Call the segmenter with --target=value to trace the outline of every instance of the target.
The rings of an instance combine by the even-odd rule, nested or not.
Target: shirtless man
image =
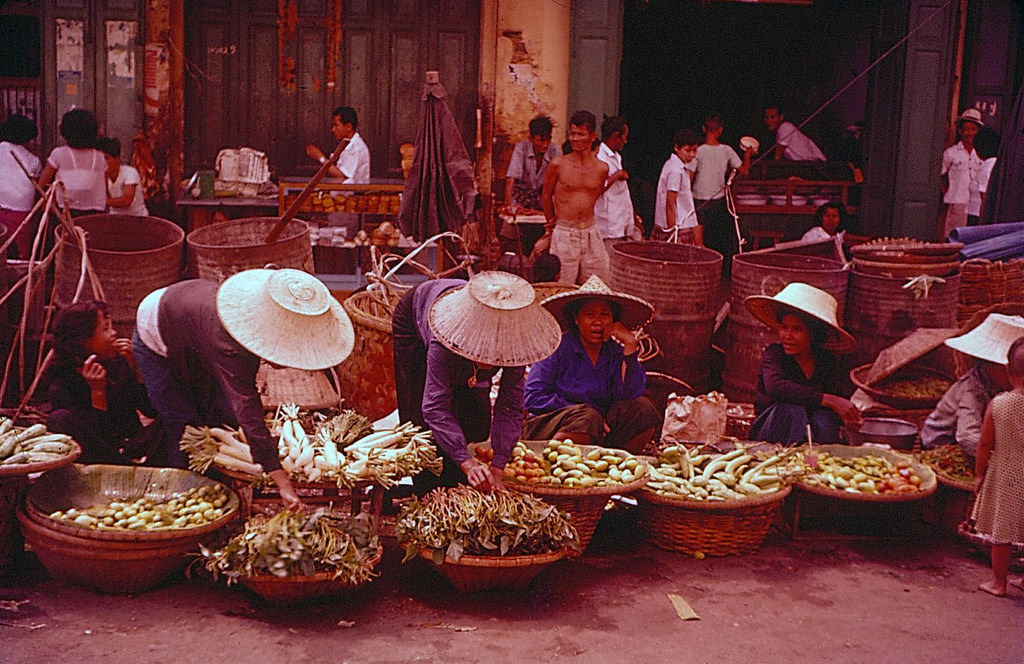
[[[609,276],[609,258],[594,218],[594,204],[603,191],[609,170],[608,165],[598,159],[593,148],[596,137],[596,117],[588,111],[577,111],[570,119],[568,137],[573,152],[555,159],[548,166],[541,195],[541,203],[546,220],[545,233],[536,243],[533,252],[534,256],[550,248],[550,253],[558,257],[561,263],[558,281],[570,284],[581,284],[594,273],[607,283]]]

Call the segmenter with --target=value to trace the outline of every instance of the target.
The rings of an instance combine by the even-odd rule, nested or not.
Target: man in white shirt
[[[815,143],[791,122],[786,121],[784,116],[776,103],[765,106],[763,118],[766,127],[776,135],[775,160],[785,159],[793,161],[826,161],[825,155]]]
[[[940,229],[941,237],[945,238],[953,229],[967,225],[967,206],[969,202],[971,181],[975,180],[983,164],[974,146],[974,140],[984,124],[979,110],[971,108],[964,111],[957,120],[960,141],[943,151],[941,172],[945,207]]]
[[[350,107],[345,106],[334,109],[332,119],[332,133],[335,139],[339,141],[346,138],[350,141],[341,154],[336,165],[331,165],[327,172],[328,176],[340,179],[346,184],[368,184],[370,179],[370,154],[367,146],[357,131],[358,121],[356,111]],[[327,161],[327,156],[315,145],[311,143],[306,146],[306,155],[322,164]]]
[[[613,243],[629,240],[634,233],[634,229],[641,224],[640,218],[635,214],[628,186],[628,172],[623,169],[621,151],[627,142],[629,129],[624,119],[618,116],[613,116],[605,119],[602,125],[602,134],[603,140],[597,152],[597,158],[609,166],[609,171],[604,190],[595,203],[594,208],[595,223],[610,257]]]

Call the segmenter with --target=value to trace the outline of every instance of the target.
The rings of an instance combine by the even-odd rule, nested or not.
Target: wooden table
[[[278,196],[274,194],[268,196],[244,197],[193,198],[185,192],[177,197],[176,205],[186,211],[186,232],[221,221],[239,218],[267,216],[278,216]]]

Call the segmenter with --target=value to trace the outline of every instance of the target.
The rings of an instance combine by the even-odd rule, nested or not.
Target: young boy
[[[675,133],[673,153],[664,164],[658,181],[655,212],[655,225],[664,234],[670,234],[678,230],[693,228],[694,245],[703,246],[703,229],[698,223],[691,189],[693,168],[700,137],[696,132],[688,128],[682,128]]]
[[[509,212],[517,208],[532,210],[541,210],[540,197],[546,172],[550,162],[560,155],[560,151],[552,142],[553,123],[549,117],[540,114],[529,122],[529,139],[516,143],[506,174],[504,194],[505,208]]]
[[[148,216],[149,212],[144,203],[140,175],[134,167],[121,164],[120,160],[121,148],[120,142],[117,138],[107,137],[101,137],[97,139],[97,146],[105,155],[107,167],[106,171],[108,196],[107,201],[109,214],[137,216]]]
[[[603,190],[609,171],[608,166],[596,157],[593,144],[596,138],[596,119],[592,112],[580,110],[574,113],[570,120],[568,136],[572,149],[572,153],[553,159],[547,170],[541,197],[541,202],[546,220],[545,233],[534,246],[534,256],[550,248],[550,252],[559,258],[561,265],[558,281],[569,284],[581,284],[596,273],[603,280],[608,280],[609,258],[594,219],[595,202]]]
[[[704,141],[697,149],[695,162],[696,168],[692,191],[699,222],[704,231],[704,236],[707,246],[722,254],[725,259],[723,263],[724,271],[729,265],[731,256],[737,252],[737,241],[733,220],[727,209],[725,198],[725,183],[733,170],[738,170],[742,176],[749,172],[751,149],[746,150],[742,161],[731,146],[719,142],[723,131],[723,123],[720,115],[708,114],[703,123]]]

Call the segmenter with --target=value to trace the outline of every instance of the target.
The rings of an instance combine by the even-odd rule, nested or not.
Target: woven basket
[[[1024,292],[1024,259],[1017,259],[995,262],[984,259],[970,259],[962,263],[957,323],[963,325],[974,315],[986,308],[1005,302],[1021,300]]]
[[[977,547],[987,554],[989,553],[992,544],[992,540],[990,536],[985,534],[974,532],[972,527],[968,521],[963,521],[958,528],[957,532],[960,537],[972,545]],[[1020,557],[1024,556],[1024,543],[1011,543],[1011,552],[1013,556]]]
[[[15,464],[4,466],[0,466],[0,477],[23,476],[57,469],[71,464],[81,455],[82,450],[76,441],[70,441],[73,446],[73,450],[64,456],[53,461],[42,462],[23,464]]]
[[[892,407],[912,410],[917,409],[932,409],[944,395],[940,394],[930,397],[909,397],[892,394],[885,390],[885,382],[892,382],[892,379],[885,380],[875,385],[869,385],[866,378],[872,367],[871,363],[850,369],[849,378],[854,385],[879,402]],[[923,366],[918,366],[905,369],[900,372],[902,378],[933,377],[945,379],[952,383],[955,379],[941,371]]]
[[[544,568],[566,556],[566,550],[559,550],[551,553],[519,556],[480,556],[464,555],[457,561],[446,556],[441,564],[432,563],[449,582],[461,593],[469,593],[495,588],[525,589]],[[420,557],[433,562],[433,550],[424,549],[419,552]]]
[[[535,294],[535,300],[539,303],[551,296],[566,292],[577,290],[579,286],[557,282],[538,282],[532,284]]]
[[[340,392],[347,405],[372,420],[377,420],[391,413],[397,406],[397,399],[394,374],[392,312],[399,298],[397,294],[382,295],[368,291],[354,293],[343,302],[343,306],[352,322],[354,330],[354,345],[352,353],[337,368]]]
[[[324,371],[312,371],[283,367],[275,367],[265,362],[261,362],[257,374],[255,382],[264,410],[275,410],[283,404],[295,404],[302,409],[311,410],[337,408],[339,404],[339,396],[332,385],[330,380]]]
[[[757,550],[765,539],[780,502],[790,493],[790,486],[785,486],[778,491],[741,500],[725,501],[697,501],[666,497],[649,490],[642,490],[637,493],[641,519],[648,533],[651,543],[661,548],[690,555],[699,554],[711,556],[741,555]]]
[[[506,482],[507,486],[514,490],[535,495],[559,510],[569,514],[572,525],[576,528],[581,552],[586,549],[604,512],[611,495],[625,495],[641,489],[647,482],[648,476],[646,463],[637,456],[641,476],[627,484],[617,484],[599,487],[579,488],[510,482]],[[546,448],[547,442],[524,442],[528,447],[539,454]],[[620,457],[628,456],[627,452],[615,449],[599,448]],[[599,447],[586,445],[578,445],[584,454]]]
[[[815,445],[814,450],[820,452],[826,452],[833,456],[847,458],[862,456],[867,453],[883,457],[894,463],[907,462],[914,471],[922,480],[919,490],[914,492],[877,494],[842,491],[800,481],[796,484],[797,488],[806,492],[845,501],[871,503],[902,503],[920,500],[935,493],[937,486],[936,475],[930,467],[914,457],[880,448],[872,448],[868,450],[861,446],[855,447],[844,445]]]
[[[293,605],[324,597],[335,595],[361,587],[362,582],[355,582],[347,576],[335,578],[332,572],[317,572],[309,576],[290,576],[281,578],[268,574],[261,574],[251,577],[239,577],[239,583],[269,603],[284,605]],[[378,565],[382,557],[383,547],[378,547],[377,553],[366,561],[366,566],[372,570]]]

